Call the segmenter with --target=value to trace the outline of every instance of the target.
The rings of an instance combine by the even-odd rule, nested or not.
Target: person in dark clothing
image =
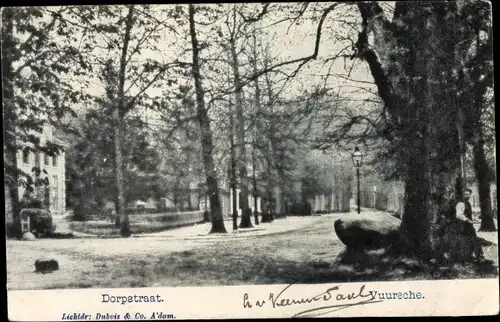
[[[461,232],[465,238],[467,238],[473,245],[474,251],[473,256],[476,261],[484,261],[484,256],[482,248],[478,240],[477,235],[475,229],[473,225],[472,214],[472,207],[469,200],[473,190],[465,189],[462,199],[457,201],[455,207],[455,218],[461,222]]]
[[[470,189],[465,189],[462,198],[453,200],[449,203],[449,206],[437,222],[438,228],[437,232],[440,239],[440,245],[435,254],[433,262],[446,263],[450,260],[468,261],[470,260],[481,263],[485,262],[483,251],[478,239],[473,223],[472,212],[472,207],[469,201],[470,196],[472,192]]]

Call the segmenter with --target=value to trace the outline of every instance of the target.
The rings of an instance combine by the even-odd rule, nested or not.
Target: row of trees
[[[62,115],[78,103],[92,101],[88,91],[74,89],[74,80],[89,78],[96,71],[105,71],[100,82],[105,88],[97,113],[105,123],[96,126],[107,129],[104,151],[112,151],[112,183],[104,186],[114,187],[117,214],[121,217],[121,235],[129,235],[129,225],[124,209],[127,188],[127,169],[140,160],[129,160],[127,133],[131,133],[132,141],[141,142],[132,118],[146,109],[162,121],[153,125],[142,116],[137,120],[151,126],[155,142],[162,142],[165,153],[153,148],[146,158],[151,163],[168,155],[172,146],[183,147],[197,141],[192,150],[172,162],[194,162],[197,153],[200,161],[192,172],[203,176],[212,214],[212,232],[225,232],[220,199],[220,179],[227,175],[232,188],[241,187],[243,214],[240,227],[252,226],[248,196],[257,185],[251,175],[258,173],[267,180],[265,195],[271,196],[273,185],[279,186],[278,209],[283,209],[290,181],[297,180],[304,182],[304,196],[309,188],[322,186],[316,179],[325,177],[326,169],[312,178],[299,175],[319,168],[309,158],[311,147],[350,151],[354,144],[366,144],[377,151],[377,169],[404,183],[407,197],[403,220],[403,228],[409,244],[430,255],[433,244],[433,222],[448,202],[450,187],[463,186],[465,146],[472,146],[474,166],[479,185],[483,229],[494,229],[489,189],[492,177],[485,147],[494,133],[489,127],[492,107],[491,7],[483,1],[459,1],[442,3],[417,3],[397,2],[392,5],[372,2],[227,5],[144,6],[135,5],[20,9],[4,9],[2,61],[4,71],[4,95],[6,158],[14,165],[15,153],[25,139],[16,128],[35,128],[39,113]],[[271,49],[284,33],[279,28],[297,29],[308,24],[314,32],[303,34],[301,41],[311,43],[311,53],[300,57],[283,57]],[[374,82],[356,79],[351,73],[359,69],[362,61]],[[16,171],[11,171],[10,197],[16,201]],[[187,129],[186,139],[176,144],[174,138]],[[166,48],[175,48],[176,54],[165,57]],[[18,71],[28,66],[32,69],[26,75]],[[34,103],[41,95],[45,98],[43,104]],[[335,49],[322,50],[327,42]],[[158,174],[156,165],[148,168]],[[333,73],[341,68],[346,73]]]
[[[198,180],[204,172],[206,193],[210,196],[214,232],[224,232],[219,194],[219,183],[229,165],[233,190],[239,185],[243,193],[243,215],[240,227],[252,226],[247,196],[257,192],[257,181],[267,180],[266,196],[279,200],[279,211],[284,211],[288,182],[299,179],[296,152],[308,148],[303,140],[310,131],[317,93],[304,93],[293,100],[285,99],[283,93],[290,76],[281,77],[269,48],[261,39],[264,33],[256,30],[257,19],[251,17],[255,8],[240,5],[228,6],[118,6],[6,9],[3,19],[7,22],[3,28],[6,93],[4,103],[6,118],[6,152],[12,165],[6,172],[11,176],[10,196],[16,205],[17,182],[22,174],[15,166],[16,151],[27,141],[37,142],[36,136],[27,133],[47,121],[67,132],[68,141],[75,142],[67,151],[68,197],[77,213],[85,213],[103,208],[107,196],[114,196],[117,214],[121,217],[121,235],[129,236],[129,224],[124,210],[126,201],[149,197],[158,198]],[[154,53],[165,46],[164,40],[185,53],[168,60]],[[280,186],[279,198],[271,197],[275,181]],[[213,129],[211,123],[215,120],[232,126]],[[230,147],[223,146],[228,137],[233,143]],[[43,150],[50,146],[35,145],[34,149]],[[154,116],[145,120],[144,110]],[[259,19],[267,12],[265,5]]]

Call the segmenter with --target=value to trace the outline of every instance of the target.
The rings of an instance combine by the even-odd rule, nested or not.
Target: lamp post
[[[356,167],[357,181],[357,211],[359,215],[360,213],[360,169],[362,162],[363,155],[362,154],[357,146],[356,145],[354,153],[352,155],[353,162],[355,167]]]

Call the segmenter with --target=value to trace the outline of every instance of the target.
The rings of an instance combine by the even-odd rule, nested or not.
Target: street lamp
[[[360,169],[362,162],[363,156],[358,147],[356,145],[354,153],[352,155],[353,162],[355,167],[356,167],[357,179],[357,211],[359,215],[360,213]]]

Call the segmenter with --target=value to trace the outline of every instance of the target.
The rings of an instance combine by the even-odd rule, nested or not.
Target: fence
[[[361,207],[372,208],[379,210],[395,213],[402,215],[404,207],[404,193],[399,190],[395,189],[389,192],[375,192],[368,189],[360,191],[360,201]],[[471,199],[471,203],[473,207],[473,212],[478,213],[480,212],[478,190],[473,188],[473,193]],[[491,199],[492,209],[494,216],[497,216],[497,200],[496,187],[492,187],[491,192]]]
[[[130,227],[132,234],[149,233],[163,231],[170,229],[201,223],[205,221],[204,215],[204,211],[193,211],[191,212],[165,213],[151,214],[139,214],[129,215]],[[74,231],[90,234],[105,236],[108,235],[118,235],[120,231],[120,227],[115,225],[114,218],[108,218],[108,220],[84,221],[74,221],[70,223],[70,228]]]
[[[339,212],[349,212],[351,208],[351,199],[352,195],[350,190],[346,189],[337,189],[333,193],[319,195],[309,201],[311,204],[313,213],[317,213],[332,212],[330,213]]]
[[[164,227],[168,228],[176,226],[177,227],[193,224],[200,223],[204,221],[204,211],[191,211],[187,212],[167,213],[145,214],[137,214],[129,215],[129,219],[130,223],[153,222],[162,222]]]
[[[399,191],[383,192],[376,192],[372,191],[368,190],[360,190],[360,203],[361,207],[369,208],[373,208],[378,210],[392,212],[401,215],[403,211],[404,207],[404,193]]]

